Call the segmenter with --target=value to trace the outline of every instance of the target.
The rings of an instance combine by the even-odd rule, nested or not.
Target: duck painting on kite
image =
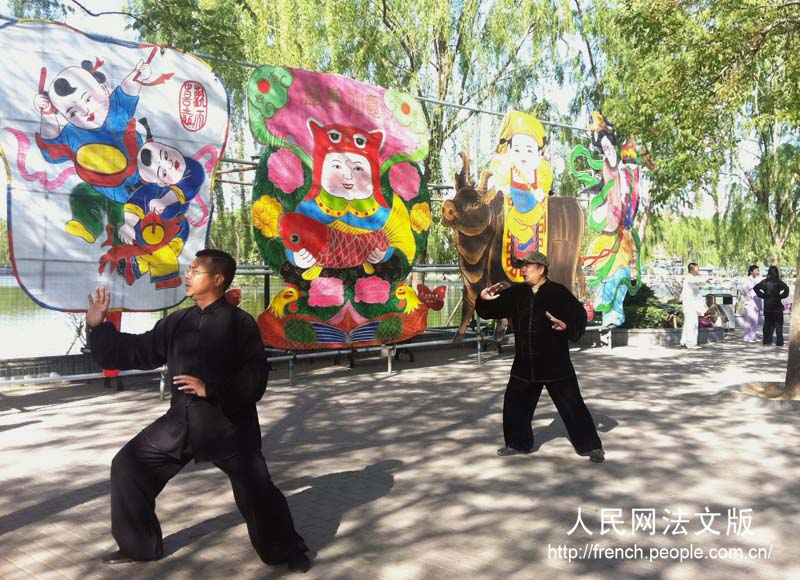
[[[5,56],[0,65],[5,81],[0,87],[0,148],[8,181],[7,202],[12,263],[20,285],[35,302],[49,308],[68,311],[85,310],[87,293],[100,284],[111,288],[116,310],[161,310],[177,304],[184,296],[181,271],[207,242],[211,213],[210,195],[213,175],[227,138],[229,120],[228,91],[205,63],[183,52],[159,46],[127,43],[85,34],[68,26],[44,21],[19,21],[0,26],[0,45]]]
[[[427,126],[422,108],[411,95],[361,83],[345,77],[296,69],[264,66],[253,72],[248,86],[249,112],[252,133],[265,147],[256,176],[253,194],[253,219],[256,240],[267,264],[282,276],[285,285],[258,319],[265,344],[278,348],[307,349],[366,346],[403,341],[426,329],[428,308],[441,308],[444,287],[431,290],[421,285],[415,290],[404,282],[426,243],[431,220],[430,200],[420,166],[428,151]]]

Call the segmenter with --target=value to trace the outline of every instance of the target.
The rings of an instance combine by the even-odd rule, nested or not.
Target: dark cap
[[[549,261],[545,255],[538,251],[529,251],[523,256],[522,261],[529,264],[538,264],[543,266],[549,269]]]

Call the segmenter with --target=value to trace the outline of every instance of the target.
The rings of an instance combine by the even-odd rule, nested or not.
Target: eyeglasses
[[[191,266],[186,269],[186,275],[193,277],[200,274],[208,274],[211,272],[199,270],[195,267]]]

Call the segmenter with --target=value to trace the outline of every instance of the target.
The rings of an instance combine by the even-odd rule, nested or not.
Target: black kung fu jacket
[[[515,355],[510,375],[528,381],[543,382],[556,381],[575,377],[575,372],[570,359],[568,340],[577,341],[584,333],[587,320],[586,312],[581,303],[562,284],[546,280],[534,295],[529,284],[517,284],[504,289],[495,300],[484,300],[479,296],[476,301],[476,311],[482,318],[512,318],[515,339]],[[565,331],[559,331],[552,329],[552,323],[545,315],[546,311],[568,325]]]
[[[255,404],[265,392],[268,374],[267,360],[258,328],[250,314],[228,303],[223,297],[201,310],[198,306],[179,310],[158,321],[152,330],[138,335],[117,332],[112,324],[105,322],[90,332],[90,346],[94,360],[104,368],[133,369],[152,369],[167,363],[171,400],[169,410],[143,431],[155,448],[179,458],[187,434],[197,462],[222,460],[247,450],[261,449],[261,434]],[[172,377],[181,374],[192,375],[205,381],[207,398],[183,393],[173,384]]]

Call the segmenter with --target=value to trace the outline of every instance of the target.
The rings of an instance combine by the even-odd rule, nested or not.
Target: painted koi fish
[[[343,232],[327,226],[314,219],[299,213],[294,212],[281,215],[279,219],[279,233],[283,240],[286,248],[295,252],[305,248],[318,262],[302,276],[307,279],[312,279],[319,275],[322,268],[333,268],[342,269],[363,265],[367,273],[372,273],[375,267],[367,261],[367,256],[375,249],[386,251],[389,247],[389,239],[383,229],[359,234]]]

